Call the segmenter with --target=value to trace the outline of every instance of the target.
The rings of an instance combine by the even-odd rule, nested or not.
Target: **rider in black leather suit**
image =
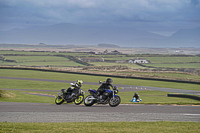
[[[112,85],[113,80],[110,78],[109,78],[105,81],[107,82],[102,83],[102,85],[98,88],[97,92],[97,96],[101,95],[104,91],[106,89],[110,89],[110,87],[114,87]]]

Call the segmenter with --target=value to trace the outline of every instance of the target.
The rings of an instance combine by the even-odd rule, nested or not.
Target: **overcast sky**
[[[163,34],[168,35],[180,29],[196,28],[200,26],[200,0],[0,0],[0,30],[6,30],[14,28],[22,28],[32,26],[39,26],[55,24],[60,23],[71,23],[80,25],[85,26],[93,26],[104,27],[115,26],[132,28],[136,28]]]

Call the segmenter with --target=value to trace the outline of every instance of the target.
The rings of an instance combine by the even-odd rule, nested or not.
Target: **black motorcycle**
[[[118,93],[118,89],[117,86],[115,86],[111,89],[113,90],[107,89],[105,89],[102,95],[98,96],[97,95],[97,91],[93,89],[89,89],[88,92],[92,95],[89,95],[85,98],[84,103],[85,106],[91,106],[95,103],[102,104],[108,104],[108,102],[111,107],[115,107],[119,105],[121,101],[121,98],[117,95],[116,94]]]
[[[55,103],[58,105],[60,105],[65,101],[68,103],[74,102],[77,106],[78,105],[82,103],[84,99],[84,92],[80,89],[74,88],[76,89],[73,89],[72,93],[74,93],[73,97],[72,95],[71,97],[71,93],[67,93],[67,90],[65,89],[61,89],[61,93],[57,93],[58,95],[55,100]]]

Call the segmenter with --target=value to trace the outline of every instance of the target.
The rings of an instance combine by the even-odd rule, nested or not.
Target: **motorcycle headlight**
[[[118,92],[118,90],[115,90],[116,95]]]

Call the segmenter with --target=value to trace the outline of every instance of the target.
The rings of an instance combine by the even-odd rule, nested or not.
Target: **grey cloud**
[[[191,0],[191,4],[196,5],[194,6],[199,5],[200,1],[198,0]]]
[[[200,19],[200,4],[200,0],[138,0],[28,0],[0,0],[0,16],[1,18],[0,22],[9,23],[23,23],[28,21],[31,23],[61,23],[65,22],[74,23],[81,23],[79,22],[88,23],[120,23],[125,24],[123,23],[152,22],[174,22],[181,21],[185,22],[192,21],[199,23]]]

